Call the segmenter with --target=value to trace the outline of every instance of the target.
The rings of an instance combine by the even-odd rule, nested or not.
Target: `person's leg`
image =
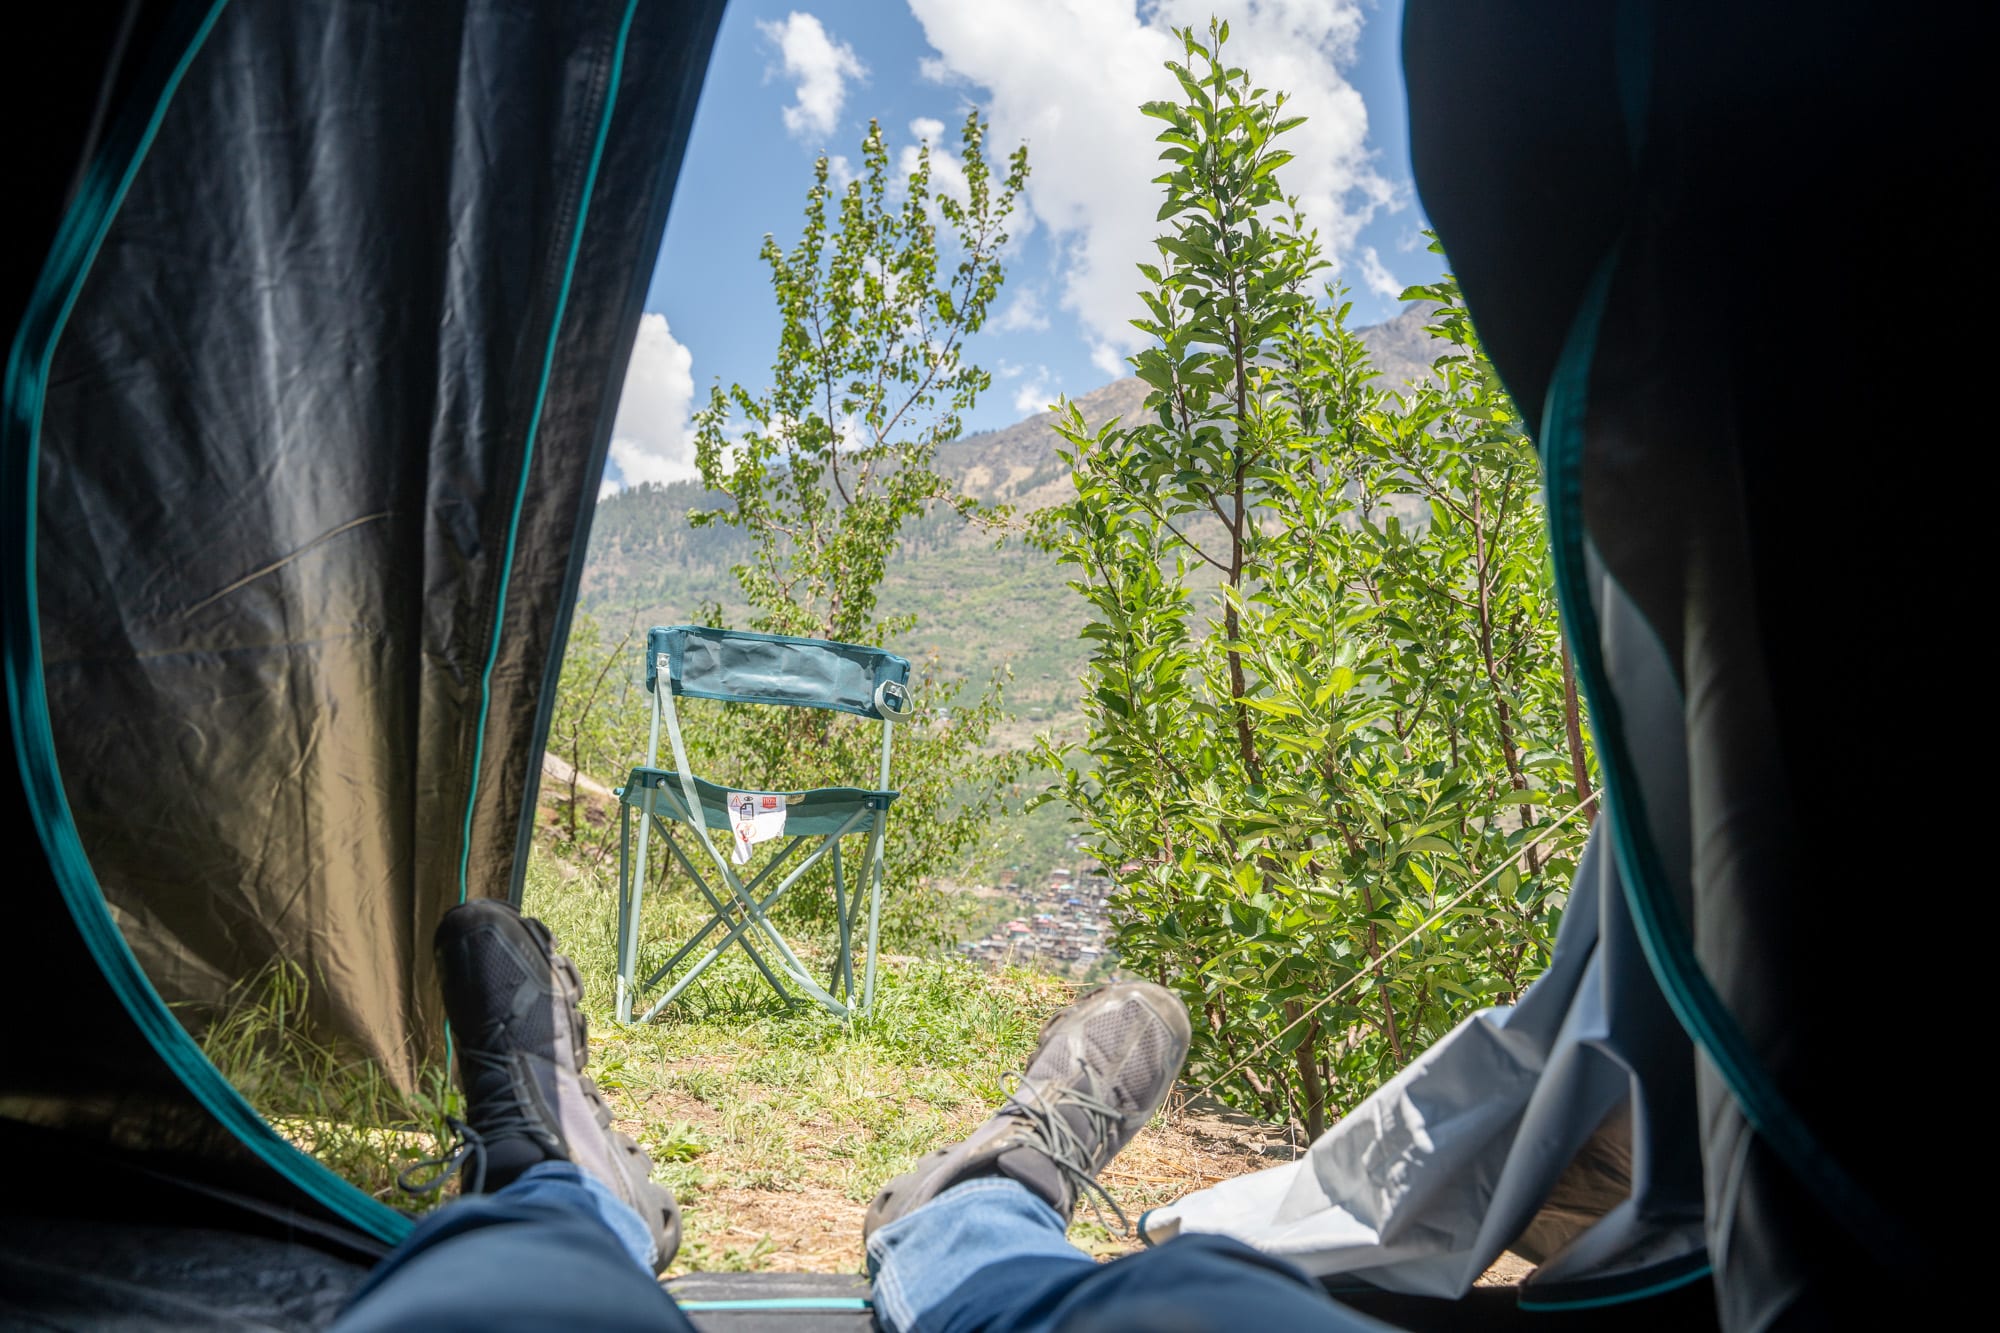
[[[871,1232],[866,1248],[878,1321],[887,1333],[929,1333],[987,1326],[968,1319],[981,1313],[958,1298],[958,1292],[982,1272],[1006,1269],[1015,1299],[1051,1283],[1070,1283],[1099,1265],[1066,1240],[1067,1221],[1047,1202],[1014,1179],[990,1175],[955,1184],[918,1209]],[[1013,1320],[993,1327],[1032,1328],[1012,1297],[1004,1307]]]
[[[1389,1333],[1389,1327],[1334,1302],[1310,1278],[1287,1263],[1231,1239],[1215,1236],[1181,1236],[1152,1249],[1099,1264],[1076,1252],[1070,1257],[1036,1254],[998,1258],[979,1267],[944,1292],[924,1291],[928,1305],[893,1309],[878,1275],[877,1314],[888,1333],[1244,1333]],[[933,1204],[905,1221],[922,1226]]]
[[[1185,1010],[1171,993],[1147,983],[1119,983],[1088,995],[1049,1021],[1019,1089],[994,1117],[961,1144],[932,1154],[886,1186],[869,1210],[865,1230],[878,1319],[887,1333],[1124,1333],[1170,1333],[1250,1329],[1342,1333],[1385,1327],[1336,1305],[1298,1269],[1232,1240],[1202,1236],[1177,1238],[1155,1249],[1100,1265],[1065,1240],[1079,1192],[1103,1193],[1095,1177],[1160,1106],[1186,1055],[1190,1034]]]
[[[651,1161],[631,1138],[614,1128],[610,1109],[586,1071],[588,1059],[587,1021],[581,1007],[584,983],[572,961],[557,951],[548,927],[499,900],[475,900],[450,910],[433,937],[446,1013],[456,1044],[457,1069],[466,1107],[463,1141],[451,1158],[466,1195],[502,1190],[530,1168],[548,1162],[570,1162],[613,1194],[648,1225],[655,1272],[665,1269],[680,1241],[679,1209],[669,1189],[651,1180]]]
[[[603,1183],[567,1162],[547,1162],[528,1169],[515,1182],[494,1193],[467,1196],[428,1216],[369,1276],[334,1327],[334,1333],[461,1328],[496,1333],[565,1327],[686,1333],[693,1328],[652,1276],[654,1245],[648,1224]]]
[[[651,1162],[631,1139],[613,1128],[610,1112],[589,1077],[581,978],[542,924],[497,901],[477,901],[451,910],[437,928],[435,946],[466,1105],[460,1143],[443,1161],[460,1182],[462,1198],[428,1217],[371,1273],[336,1326],[344,1331],[386,1329],[692,1328],[651,1276],[666,1267],[679,1241],[679,1212],[670,1192],[650,1179]]]

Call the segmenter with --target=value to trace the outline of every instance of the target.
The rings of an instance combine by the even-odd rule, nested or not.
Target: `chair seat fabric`
[[[886,811],[900,793],[894,790],[880,791],[849,787],[832,787],[803,791],[765,791],[743,788],[726,788],[696,776],[694,784],[706,828],[726,832],[731,828],[726,804],[730,794],[783,795],[786,799],[785,836],[823,837],[837,833],[856,812],[864,810]],[[620,795],[627,805],[642,806],[647,789],[664,789],[671,801],[654,799],[653,812],[678,823],[683,796],[681,774],[671,770],[640,767],[633,769]],[[855,828],[856,833],[871,826],[865,820]]]

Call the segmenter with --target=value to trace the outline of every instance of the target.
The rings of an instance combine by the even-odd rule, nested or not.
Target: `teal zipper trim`
[[[771,1312],[867,1313],[873,1310],[872,1302],[863,1298],[754,1298],[733,1300],[676,1300],[677,1307],[684,1312]]]
[[[1625,740],[1621,712],[1604,668],[1599,624],[1589,596],[1583,544],[1581,467],[1590,375],[1612,279],[1622,256],[1622,244],[1615,244],[1595,271],[1567,336],[1548,391],[1541,432],[1552,557],[1560,607],[1593,723],[1611,811],[1614,841],[1626,897],[1645,956],[1678,1021],[1715,1065],[1750,1125],[1861,1245],[1891,1249],[1902,1262],[1921,1270],[1929,1268],[1929,1257],[1820,1144],[1780,1093],[1697,960],[1688,931],[1672,901]]]
[[[1574,1300],[1537,1300],[1524,1295],[1517,1302],[1518,1309],[1534,1312],[1574,1311],[1605,1308],[1637,1302],[1678,1290],[1711,1276],[1712,1264],[1704,1262],[1691,1270],[1631,1290]]]
[[[78,836],[57,763],[44,683],[35,569],[40,435],[51,361],[91,269],[185,75],[213,31],[229,0],[214,0],[166,80],[143,130],[122,162],[110,146],[99,152],[60,227],[9,353],[4,388],[5,416],[0,418],[0,484],[20,507],[19,537],[0,551],[9,588],[3,646],[7,702],[18,745],[17,759],[29,810],[58,886],[92,957],[150,1044],[203,1107],[263,1161],[332,1212],[376,1239],[392,1244],[410,1231],[410,1219],[365,1194],[283,1139],[217,1070],[166,1007],[113,920]]]
[[[497,662],[521,518],[539,430],[590,207],[616,103],[630,30],[639,0],[628,0],[615,45],[605,102],[584,184],[544,357],[541,375],[529,424],[501,571],[488,657],[481,675],[481,698],[465,812],[462,824],[458,899],[461,904],[467,900],[471,832],[483,761],[484,742],[491,702],[491,676]]]

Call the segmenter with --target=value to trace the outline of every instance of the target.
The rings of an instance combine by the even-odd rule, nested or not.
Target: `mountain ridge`
[[[945,510],[910,523],[885,577],[880,604],[887,610],[920,609],[919,626],[892,647],[975,689],[998,672],[1011,671],[1008,702],[1023,732],[1073,715],[1065,697],[1083,666],[1085,608],[1052,558],[1017,541],[996,544],[993,535]],[[748,537],[724,524],[692,529],[687,512],[726,504],[726,499],[689,481],[625,489],[598,502],[578,600],[614,635],[631,626],[695,620],[712,604],[721,606],[726,623],[740,623],[747,616],[731,569],[753,555]],[[1052,410],[994,430],[976,433],[938,447],[937,468],[968,494],[1024,513],[1058,502],[1072,493],[1067,467],[1057,455]],[[1417,302],[1390,321],[1358,330],[1385,385],[1402,388],[1429,373],[1429,305]],[[1141,411],[1148,386],[1129,375],[1071,400],[1092,428]]]

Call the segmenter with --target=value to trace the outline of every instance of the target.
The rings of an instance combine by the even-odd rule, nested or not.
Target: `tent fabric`
[[[1883,632],[1914,629],[1912,591],[1951,580],[1925,542],[1862,539],[1853,482],[1924,436],[1907,417],[1908,394],[1937,376],[1933,346],[1880,302],[1912,299],[1906,258],[1929,248],[1934,216],[1953,214],[1971,173],[1961,145],[1988,50],[1962,15],[1916,7],[1628,3],[1568,6],[1562,22],[1517,6],[1412,5],[1404,32],[1417,182],[1493,358],[1537,429],[1548,475],[1555,567],[1619,830],[1619,866],[1650,969],[1697,1044],[1695,1105],[1705,1182],[1707,1236],[1724,1326],[1762,1328],[1908,1318],[1948,1290],[1952,1173],[1932,1158],[1944,1145],[1903,1138],[1855,1062],[1907,1046],[1910,1016],[1882,994],[1853,991],[1880,956],[1867,939],[1886,911],[1884,864],[1857,853],[1855,779],[1896,771],[1903,746],[1843,664],[1874,658],[1851,630],[1863,613]],[[1678,686],[1688,791],[1676,804],[1647,788],[1657,744],[1633,719],[1648,696],[1592,630],[1600,615],[1579,592],[1595,568],[1628,598]],[[1980,1012],[1966,979],[1949,967],[1930,978],[1925,1006],[1939,1015]],[[1925,690],[1947,700],[1977,688],[1961,663],[1925,657]],[[1967,276],[1966,301],[1991,288],[1983,270]],[[1497,96],[1519,110],[1502,125],[1489,114]],[[1532,205],[1494,209],[1487,188]],[[1891,1064],[1888,1083],[1923,1074]],[[1948,443],[1927,461],[1950,471]]]
[[[648,690],[656,688],[657,677],[663,669],[676,696],[745,703],[835,710],[877,720],[889,720],[876,706],[877,689],[885,685],[907,685],[911,665],[906,658],[882,649],[820,640],[691,626],[655,627],[649,631],[646,682]]]
[[[321,1025],[408,1082],[444,1041],[428,932],[452,901],[509,892],[543,729],[544,680],[557,654],[615,403],[715,10],[670,15],[618,1],[566,9],[509,6],[220,5],[101,242],[54,351],[40,422],[36,564],[44,677],[68,802],[105,897],[147,974],[169,1001],[213,1001],[274,956],[306,969]]]
[[[102,1220],[51,1222],[39,1219],[33,1224],[0,1222],[0,1326],[19,1329],[157,1330],[166,1329],[298,1330],[328,1328],[366,1273],[366,1267],[341,1261],[307,1245],[276,1238],[246,1237],[239,1232],[190,1224],[106,1225]]]
[[[1861,608],[1898,624],[1910,593],[1941,575],[1922,542],[1866,541],[1854,529],[1856,471],[1879,467],[1885,425],[1908,420],[1904,398],[1932,372],[1932,347],[1910,327],[1885,328],[1862,293],[1908,290],[1904,259],[1925,249],[1930,216],[1951,213],[1966,177],[1961,133],[1978,79],[1960,18],[1852,5],[1618,5],[1411,1],[1404,45],[1417,185],[1483,338],[1542,450],[1554,568],[1607,786],[1591,850],[1603,977],[1691,1039],[1619,1030],[1558,964],[1510,1015],[1482,1014],[1450,1037],[1328,1136],[1291,1175],[1232,1182],[1175,1207],[1180,1225],[1228,1228],[1323,1267],[1395,1286],[1460,1287],[1477,1259],[1501,1243],[1536,1245],[1557,1210],[1600,1218],[1557,1251],[1529,1288],[1687,1252],[1693,1198],[1725,1328],[1817,1327],[1906,1317],[1943,1299],[1953,1174],[1854,1077],[1866,1054],[1898,1050],[1909,1014],[1849,988],[1875,957],[1863,927],[1893,910],[1851,837],[1855,780],[1897,770],[1897,733],[1858,720],[1855,676],[1833,665],[1866,653],[1845,632]],[[1574,1038],[1606,1016],[1591,1059],[1626,1066],[1632,1077],[1630,1194],[1610,1189],[1621,1156],[1591,1131],[1602,1105],[1559,1039],[1531,1076],[1502,1037],[1519,1043],[1567,991]],[[1977,687],[1930,658],[1939,698]],[[1978,1013],[1962,982],[1934,1013]]]
[[[201,1058],[181,1024],[276,957],[300,964],[313,984],[318,1030],[408,1081],[445,1046],[427,934],[444,909],[466,894],[505,895],[518,875],[548,699],[619,387],[721,5],[259,4],[216,1],[37,16],[55,70],[79,81],[54,99],[23,184],[45,224],[40,271],[13,281],[4,426],[5,640],[11,741],[6,794],[42,845],[14,919],[63,983],[61,1013],[10,1032],[0,1104],[6,1125],[59,1129],[67,1166],[92,1153],[242,1201],[241,1226],[349,1228],[342,1243],[365,1252],[408,1226],[289,1147]]]

